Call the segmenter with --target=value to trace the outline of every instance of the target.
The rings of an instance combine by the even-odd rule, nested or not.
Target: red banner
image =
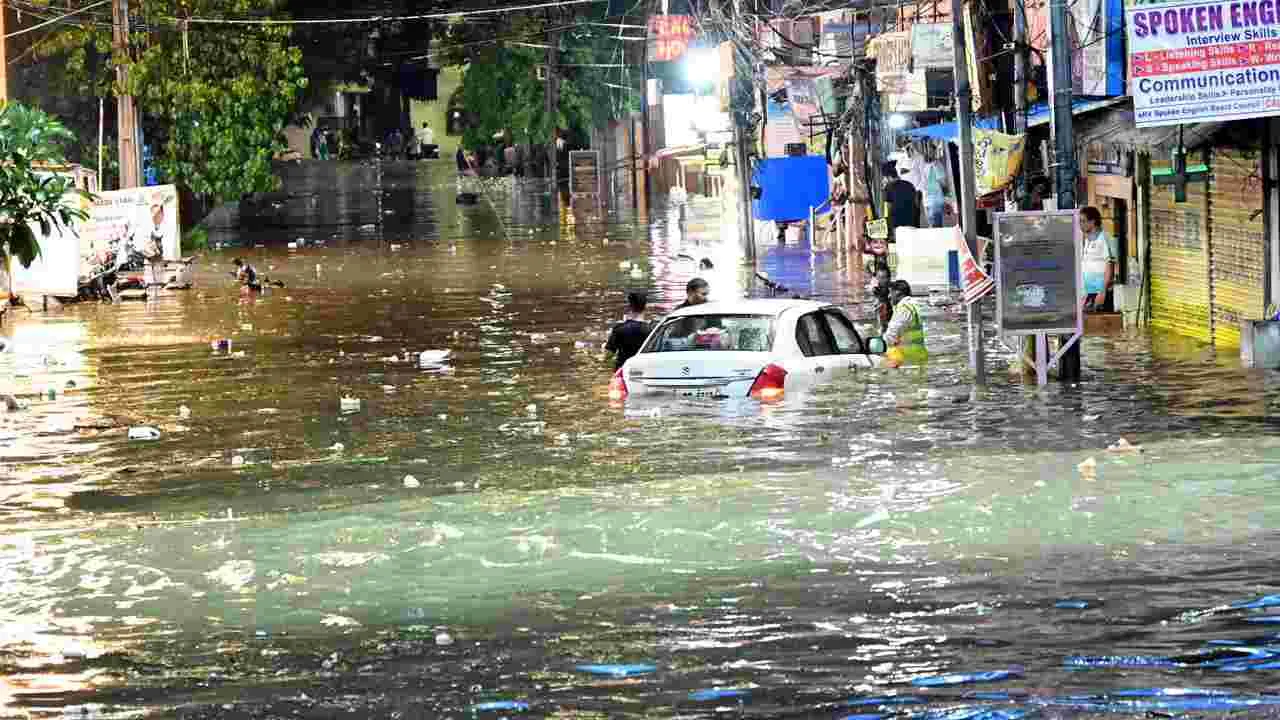
[[[676,60],[683,56],[695,35],[692,15],[660,15],[650,17],[648,28],[648,61],[653,62],[668,62]]]
[[[963,300],[966,305],[970,305],[980,299],[994,288],[994,282],[981,266],[975,260],[969,249],[964,235],[957,225],[954,232],[959,258],[959,269],[963,291]]]

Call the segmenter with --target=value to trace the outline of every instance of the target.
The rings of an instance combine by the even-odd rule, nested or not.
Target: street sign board
[[[1082,300],[1083,283],[1080,256],[1080,234],[1077,214],[1074,210],[996,213],[994,226],[996,247],[997,323],[1002,335],[1067,334],[1081,332],[1083,327]]]

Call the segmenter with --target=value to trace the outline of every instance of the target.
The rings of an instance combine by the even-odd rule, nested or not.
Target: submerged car
[[[716,399],[753,397],[763,401],[776,401],[791,391],[807,389],[862,368],[880,367],[882,358],[872,352],[845,311],[838,306],[809,300],[747,299],[707,303],[674,311],[655,326],[639,352],[614,374],[609,391],[610,400],[619,401],[631,396],[663,396]]]

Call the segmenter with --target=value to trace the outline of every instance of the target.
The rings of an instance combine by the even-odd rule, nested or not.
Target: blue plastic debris
[[[838,720],[882,720],[887,717],[886,715],[877,713],[860,713],[840,717]]]
[[[1054,607],[1058,609],[1085,609],[1089,607],[1088,601],[1082,600],[1072,600],[1068,599],[1055,602]]]
[[[1023,673],[1022,668],[1009,668],[1011,669],[964,673],[953,673],[912,679],[912,684],[919,687],[936,687],[985,682],[995,682],[1022,677]]]
[[[749,695],[749,691],[742,689],[718,688],[713,688],[695,691],[689,694],[690,701],[701,702],[733,698],[741,698]]]
[[[1280,624],[1280,615],[1262,615],[1264,616],[1245,618],[1245,622],[1257,624]]]
[[[1169,657],[1151,656],[1068,656],[1064,661],[1065,665],[1071,667],[1093,667],[1097,668],[1114,667],[1174,667],[1179,664]]]
[[[656,666],[648,664],[585,664],[576,666],[578,671],[596,675],[619,678],[630,677],[652,673],[656,671]]]
[[[1243,601],[1235,603],[1230,606],[1234,609],[1259,609],[1280,606],[1280,594],[1267,595],[1250,601]]]
[[[1247,661],[1231,663],[1223,663],[1216,666],[1221,672],[1247,672],[1255,670],[1269,670],[1280,669],[1280,660],[1270,660],[1266,661]]]
[[[1032,702],[1042,705],[1094,712],[1139,713],[1154,711],[1179,712],[1200,711],[1228,711],[1259,707],[1280,705],[1280,696],[1255,696],[1251,697],[1217,696],[1211,697],[1184,697],[1140,699],[1058,697],[1034,698]]]
[[[525,712],[529,710],[529,706],[526,702],[505,700],[493,701],[477,704],[471,707],[473,712],[510,711],[519,712]]]

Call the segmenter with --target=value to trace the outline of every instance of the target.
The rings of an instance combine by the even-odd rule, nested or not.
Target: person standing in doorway
[[[649,333],[651,328],[645,317],[647,298],[644,293],[634,292],[628,294],[627,300],[628,310],[623,321],[613,327],[605,347],[606,351],[615,354],[615,370],[621,368],[627,360],[638,353]]]
[[[1080,214],[1083,239],[1083,251],[1082,256],[1086,310],[1100,311],[1111,306],[1111,297],[1118,257],[1118,243],[1102,228],[1102,215],[1096,207],[1088,206],[1081,209]]]
[[[917,227],[919,212],[916,201],[916,189],[912,184],[899,178],[894,163],[890,162],[883,166],[882,173],[886,181],[884,197],[887,206],[886,213],[889,224],[889,239],[894,241],[897,227]]]

